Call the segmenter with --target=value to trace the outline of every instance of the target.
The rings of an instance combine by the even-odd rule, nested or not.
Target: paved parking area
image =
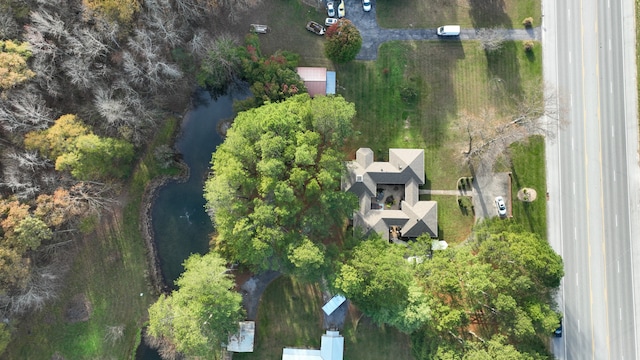
[[[495,173],[490,175],[484,175],[480,177],[475,177],[472,183],[474,190],[473,202],[476,220],[483,218],[493,217],[498,216],[497,208],[495,204],[495,198],[500,195],[504,198],[507,208],[507,217],[512,217],[511,177],[509,173]]]

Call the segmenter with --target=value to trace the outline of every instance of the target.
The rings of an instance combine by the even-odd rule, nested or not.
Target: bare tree
[[[112,326],[106,326],[106,330],[104,340],[109,343],[113,345],[114,344],[123,337],[124,333],[125,326],[121,324],[120,325]]]
[[[103,64],[95,64],[88,58],[78,57],[80,58],[69,58],[62,63],[62,67],[72,84],[77,86],[82,89],[89,89],[93,87],[100,78],[105,76],[107,73],[106,69]]]
[[[21,151],[17,150],[13,150],[6,153],[6,157],[10,160],[15,161],[20,169],[24,169],[33,172],[35,172],[40,169],[46,168],[52,166],[51,162],[47,159],[39,157],[37,153],[38,152],[25,150]]]
[[[145,13],[144,18],[145,24],[152,29],[155,36],[158,39],[171,47],[175,47],[183,42],[184,32],[180,27],[178,20],[173,11],[170,3],[165,0],[146,0],[145,4],[149,10]]]
[[[32,11],[30,15],[32,23],[32,26],[39,30],[41,32],[49,35],[59,40],[63,38],[68,36],[68,32],[63,21],[58,14],[53,14],[53,15],[46,10],[41,8],[37,11]]]
[[[458,146],[462,149],[460,153],[463,161],[473,165],[478,170],[490,171],[498,156],[502,155],[507,147],[512,144],[533,135],[540,135],[551,137],[555,135],[554,131],[566,125],[566,121],[561,109],[556,106],[555,93],[548,90],[544,92],[539,86],[535,85],[525,90],[525,94],[520,97],[513,97],[513,105],[501,113],[494,108],[485,108],[475,113],[463,111],[455,123],[455,127],[460,133]]]
[[[74,203],[79,203],[84,205],[92,212],[98,213],[110,209],[119,202],[114,197],[115,195],[114,188],[110,185],[92,182],[80,182],[69,188],[69,200]]]
[[[10,39],[15,38],[19,33],[19,28],[14,18],[11,8],[4,9],[0,14],[0,39]]]
[[[14,314],[22,314],[28,311],[37,310],[41,310],[45,303],[50,300],[55,298],[60,284],[61,277],[68,268],[61,262],[53,262],[46,266],[33,268],[28,281],[24,289],[15,295],[11,296],[10,301],[10,311]]]
[[[207,53],[208,49],[212,47],[213,40],[209,33],[203,29],[197,29],[194,33],[191,39],[188,41],[187,46],[190,52],[200,58],[204,57]]]
[[[490,52],[499,50],[502,46],[504,42],[508,39],[508,31],[503,28],[484,28],[476,31],[476,37],[481,43],[484,49],[485,50]]]

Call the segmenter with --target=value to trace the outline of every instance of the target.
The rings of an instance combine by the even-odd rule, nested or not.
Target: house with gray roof
[[[343,190],[352,192],[359,197],[359,210],[353,215],[353,225],[362,229],[367,233],[371,231],[376,231],[386,240],[394,241],[410,238],[416,238],[422,234],[427,233],[433,238],[437,238],[438,234],[437,213],[437,203],[433,201],[419,201],[419,187],[425,183],[424,157],[424,149],[389,149],[389,162],[374,162],[374,152],[369,148],[359,148],[356,153],[356,159],[347,163],[347,173],[343,179],[342,186]]]

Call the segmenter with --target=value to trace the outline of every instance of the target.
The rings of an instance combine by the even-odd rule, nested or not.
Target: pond
[[[197,91],[194,97],[194,106],[186,115],[181,124],[181,131],[174,146],[190,169],[190,176],[186,182],[171,181],[159,190],[151,211],[154,238],[164,280],[167,286],[174,287],[174,283],[183,271],[182,262],[193,253],[205,254],[209,248],[209,238],[214,229],[211,221],[204,208],[203,185],[209,171],[211,156],[215,149],[223,141],[217,129],[220,122],[233,117],[232,104],[234,99],[246,98],[249,94],[247,88],[243,88],[214,99],[204,90]],[[143,342],[137,350],[136,360],[153,360],[160,359],[156,351],[148,348]]]

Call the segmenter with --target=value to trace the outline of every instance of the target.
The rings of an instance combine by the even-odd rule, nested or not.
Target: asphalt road
[[[557,90],[559,105],[568,123],[555,138],[547,140],[547,171],[550,199],[548,203],[549,238],[552,245],[563,257],[565,264],[565,276],[558,299],[559,308],[564,312],[564,336],[553,341],[553,353],[560,359],[636,359],[640,357],[638,350],[638,305],[634,298],[640,294],[638,285],[640,262],[634,268],[634,260],[640,258],[638,224],[640,220],[639,192],[637,103],[634,37],[633,0],[604,0],[596,2],[584,0],[553,1],[544,0],[542,35],[545,51],[543,62],[545,81]]]

